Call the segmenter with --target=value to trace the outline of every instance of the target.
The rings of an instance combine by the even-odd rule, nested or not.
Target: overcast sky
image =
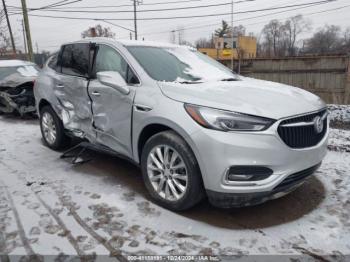
[[[272,14],[283,10],[269,10],[262,12],[233,15],[235,20],[241,20],[233,22],[235,25],[242,24],[247,28],[247,33],[252,32],[258,36],[263,26],[271,19],[278,19],[282,21],[294,15],[303,14],[312,21],[312,29],[315,30],[327,23],[338,25],[345,28],[350,26],[350,0],[338,0],[337,1],[321,5],[309,7],[277,14]],[[116,34],[116,39],[129,39],[129,32],[125,30],[101,21],[81,20],[70,20],[55,18],[46,18],[29,16],[33,45],[36,49],[36,43],[40,51],[44,50],[55,51],[63,42],[81,39],[81,32],[98,23],[111,28]],[[184,35],[185,40],[192,42],[201,37],[209,37],[220,24],[223,18],[230,23],[231,15],[219,15],[209,17],[164,20],[138,21],[139,37],[143,37],[147,40],[165,41],[169,42],[171,38],[171,31],[183,27],[185,28]],[[213,7],[170,11],[137,13],[139,18],[150,18],[215,14],[219,14],[231,12],[231,5],[222,5]],[[117,8],[106,7],[87,9],[78,9],[82,7],[106,5],[130,5],[132,0],[83,0],[77,3],[65,6],[62,10],[121,11],[133,11],[133,6],[115,7]],[[234,12],[238,12],[275,7],[315,2],[320,0],[257,0],[250,2],[234,4]],[[165,9],[225,3],[231,2],[231,0],[200,0],[188,2],[182,2],[178,0],[176,4],[145,5],[154,3],[175,2],[174,0],[143,0],[143,4],[138,5],[138,10]],[[55,12],[43,11],[32,11],[28,14],[75,17],[84,17],[102,19],[133,19],[133,13],[85,13]],[[22,26],[21,27],[22,15],[18,14],[10,16],[18,47],[23,49]],[[60,0],[27,0],[27,8],[36,8],[58,2]],[[116,24],[133,30],[133,20],[128,21],[110,21]],[[7,5],[20,7],[21,0],[6,0]],[[315,14],[311,14],[320,11],[344,7],[346,8]],[[198,27],[195,29],[185,29],[188,27]],[[9,11],[14,12],[13,8],[9,7]],[[267,16],[255,18],[263,15]],[[294,9],[299,7],[289,8]]]

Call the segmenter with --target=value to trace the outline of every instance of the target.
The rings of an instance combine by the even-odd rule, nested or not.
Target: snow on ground
[[[142,182],[140,171],[128,162],[112,157],[92,152],[93,160],[86,164],[75,166],[59,158],[61,153],[52,151],[42,144],[40,131],[36,120],[24,120],[7,117],[0,117],[0,254],[17,255],[64,255],[114,254],[122,260],[122,255],[135,254],[204,254],[244,256],[250,254],[305,254],[312,259],[322,255],[350,255],[350,153],[343,149],[349,149],[350,131],[332,129],[331,134],[329,152],[320,170],[297,190],[285,197],[258,206],[231,210],[222,210],[214,208],[205,201],[190,211],[177,213],[161,208],[150,201]]]
[[[350,106],[348,105],[339,105],[331,104],[327,106],[330,112],[330,117],[331,125],[335,127],[339,127],[343,128],[350,129]]]

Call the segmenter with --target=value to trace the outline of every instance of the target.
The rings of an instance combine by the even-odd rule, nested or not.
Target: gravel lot
[[[249,254],[273,254],[290,255],[303,254],[311,259],[320,260],[322,255],[336,255],[339,260],[345,259],[344,255],[350,255],[350,130],[332,129],[328,154],[321,168],[317,174],[288,196],[254,207],[230,210],[222,210],[212,207],[205,201],[190,211],[179,213],[171,212],[151,203],[142,182],[139,169],[120,159],[92,152],[92,161],[82,165],[74,166],[67,161],[60,159],[60,154],[43,146],[37,120],[24,120],[2,115],[0,119],[0,254],[5,255],[55,255],[62,259],[66,255],[115,255],[121,259],[130,254],[180,254],[233,255],[243,257]]]

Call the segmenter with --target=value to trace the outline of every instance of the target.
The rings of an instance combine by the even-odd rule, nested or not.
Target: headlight
[[[265,130],[271,126],[276,120],[271,119],[253,116],[243,114],[239,113],[221,110],[211,108],[185,104],[185,108],[187,112],[196,122],[204,127],[217,130],[226,131],[261,131]]]

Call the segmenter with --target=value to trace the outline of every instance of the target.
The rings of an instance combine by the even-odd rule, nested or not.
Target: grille
[[[273,189],[279,191],[283,190],[282,191],[291,187],[306,179],[306,178],[310,176],[320,167],[321,163],[318,164],[312,167],[290,175],[286,178],[278,185]]]
[[[316,116],[322,117],[327,113],[326,109],[319,112],[301,116],[285,120],[281,122],[278,128],[278,133],[281,138],[289,147],[294,148],[299,148],[297,149],[311,147],[317,145],[324,137],[327,131],[327,118],[324,119],[323,122],[324,127],[321,133],[317,133],[313,124],[312,125],[292,126],[282,126],[288,124],[295,124],[305,122],[313,122]]]

